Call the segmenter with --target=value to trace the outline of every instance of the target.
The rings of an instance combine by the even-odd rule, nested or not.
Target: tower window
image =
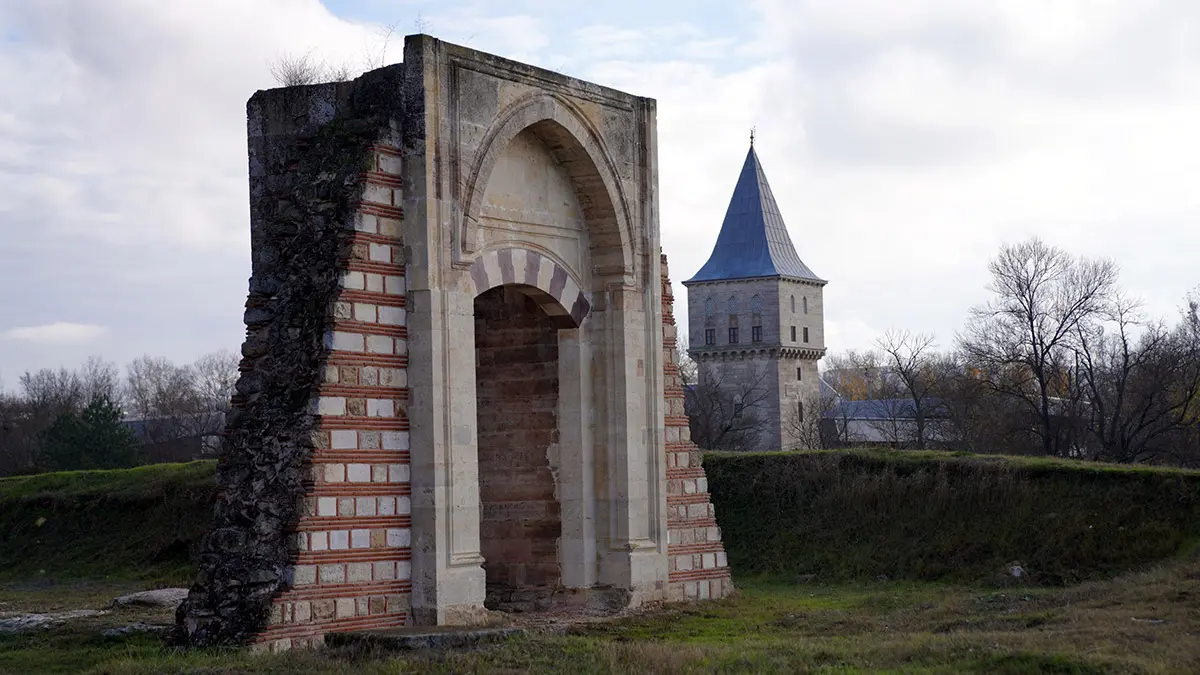
[[[804,314],[808,314],[808,300],[807,296],[802,297],[803,311]]]
[[[798,380],[802,380],[802,367],[797,367],[796,374],[797,375],[796,379]]]
[[[729,333],[728,337],[729,344],[738,344],[738,327],[729,327]]]
[[[715,345],[715,329],[705,329],[704,334],[705,345]]]
[[[794,313],[796,310],[795,296],[794,295],[790,297],[791,311]]]
[[[804,409],[803,402],[797,402],[797,413],[799,422],[803,423],[804,419]]]
[[[792,342],[795,342],[797,338],[797,334],[796,327],[791,325],[790,330],[790,338]]]
[[[752,342],[757,343],[762,342],[762,326],[756,325],[752,327]]]
[[[803,342],[808,343],[809,341],[809,329],[807,326],[803,328]]]

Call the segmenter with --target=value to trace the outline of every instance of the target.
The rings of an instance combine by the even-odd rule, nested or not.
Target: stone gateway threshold
[[[495,625],[495,611],[535,613],[571,606],[618,612],[654,603],[723,597],[733,589],[698,450],[690,441],[674,354],[675,329],[666,260],[659,250],[655,102],[419,35],[406,38],[402,63],[369,72],[353,81],[259,91],[248,103],[252,263],[241,374],[227,425],[214,527],[203,542],[198,578],[178,611],[173,641],[193,646],[249,644],[275,649],[322,644],[326,634],[404,628]]]

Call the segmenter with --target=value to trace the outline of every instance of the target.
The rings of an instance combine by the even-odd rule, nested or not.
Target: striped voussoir
[[[476,296],[500,285],[516,285],[542,308],[560,328],[574,328],[580,326],[590,310],[590,302],[576,280],[562,267],[550,259],[534,251],[518,248],[506,248],[486,252],[479,256],[470,268]]]

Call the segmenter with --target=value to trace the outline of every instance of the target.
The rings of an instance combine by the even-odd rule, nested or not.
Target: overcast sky
[[[397,36],[419,32],[658,99],[662,238],[681,306],[687,296],[678,282],[693,274],[709,255],[755,125],[759,155],[802,260],[829,282],[825,290],[827,343],[831,350],[866,347],[890,326],[932,332],[948,347],[971,305],[986,300],[986,263],[1001,243],[1035,235],[1080,255],[1110,256],[1121,265],[1123,285],[1144,300],[1150,314],[1171,318],[1200,277],[1200,6],[1195,0],[889,0],[631,1],[509,0],[505,2],[358,0],[0,0],[0,383],[11,388],[26,369],[77,365],[93,353],[122,364],[144,353],[186,362],[207,351],[240,347],[249,262],[244,102],[257,90],[275,86],[269,64],[284,53],[307,53],[354,66],[382,46],[380,24],[395,24]],[[401,36],[384,53],[390,63],[401,58]]]

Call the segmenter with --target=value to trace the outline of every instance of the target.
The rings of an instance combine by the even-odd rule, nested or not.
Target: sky
[[[187,363],[205,352],[240,347],[249,267],[249,222],[244,103],[256,90],[275,87],[270,64],[291,53],[357,67],[370,60],[399,61],[404,34],[423,33],[658,100],[661,238],[676,286],[677,318],[685,319],[683,281],[701,267],[711,251],[754,128],[759,156],[802,260],[829,284],[825,288],[827,347],[832,351],[866,348],[891,327],[935,334],[939,347],[950,347],[971,306],[987,301],[987,263],[1001,245],[1036,235],[1077,255],[1110,257],[1120,265],[1123,287],[1144,301],[1147,315],[1172,319],[1200,278],[1200,7],[1194,0],[729,0],[630,2],[415,0],[0,0],[0,386],[11,389],[25,370],[77,366],[93,353],[122,365],[145,353]]]

